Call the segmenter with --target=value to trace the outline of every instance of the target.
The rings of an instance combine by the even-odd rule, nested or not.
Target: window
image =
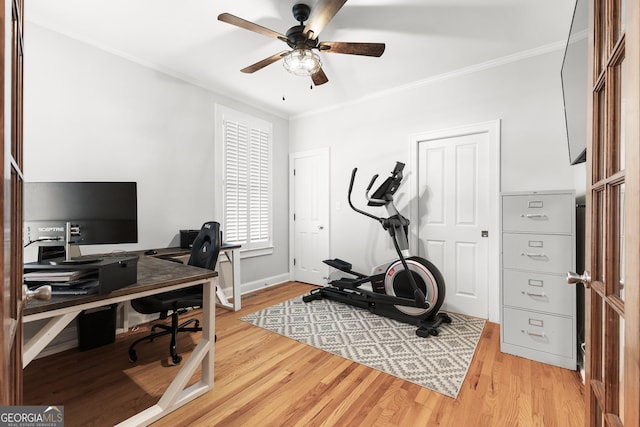
[[[272,136],[272,125],[267,122],[218,105],[216,111],[217,142],[216,147],[217,160],[216,167],[220,173],[215,174],[220,180],[216,187],[221,189],[221,195],[216,197],[218,209],[217,214],[221,220],[224,242],[241,244],[243,252],[256,250],[259,255],[272,247],[272,172],[271,168]]]

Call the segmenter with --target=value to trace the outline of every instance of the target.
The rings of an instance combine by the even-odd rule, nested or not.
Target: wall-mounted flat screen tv
[[[576,0],[574,12],[561,70],[561,76],[565,115],[566,131],[568,143],[569,162],[573,165],[586,161],[587,121],[587,95],[590,91],[587,83],[588,67],[588,25],[587,0]]]

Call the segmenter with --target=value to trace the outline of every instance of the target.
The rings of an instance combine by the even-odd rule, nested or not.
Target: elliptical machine
[[[381,218],[354,206],[351,199],[357,168],[353,168],[348,194],[349,205],[355,211],[379,222],[390,235],[398,256],[397,260],[375,267],[370,276],[352,270],[352,264],[337,258],[323,261],[327,265],[356,277],[344,277],[330,281],[330,286],[316,289],[302,298],[305,303],[326,298],[366,309],[375,314],[418,326],[415,334],[421,337],[438,336],[438,327],[443,323],[450,323],[451,319],[447,314],[438,312],[445,298],[445,282],[439,270],[430,262],[423,258],[410,255],[407,233],[410,221],[399,213],[393,202],[393,196],[400,186],[403,176],[404,163],[397,162],[391,174],[373,194],[369,196],[370,191],[379,175],[373,176],[366,190],[365,195],[369,206],[386,208],[389,218]],[[360,287],[366,283],[371,283],[371,291]]]

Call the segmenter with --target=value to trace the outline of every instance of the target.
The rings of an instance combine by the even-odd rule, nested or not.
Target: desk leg
[[[240,253],[239,249],[231,249],[229,250],[224,250],[223,252],[231,264],[233,303],[230,303],[223,291],[221,285],[216,289],[216,293],[220,306],[237,311],[241,309],[241,295],[240,272]]]
[[[215,321],[215,288],[217,284],[217,278],[213,278],[203,284],[202,331],[202,338],[186,361],[184,361],[179,371],[157,404],[117,425],[119,426],[146,426],[159,419],[212,389],[214,381]],[[201,366],[201,380],[186,389],[185,386],[197,370]]]
[[[233,291],[233,310],[238,312],[241,308],[241,299],[240,266],[240,250],[238,249],[231,250],[232,279],[233,283],[232,287]]]
[[[54,317],[30,339],[24,344],[23,351],[23,368],[27,366],[66,326],[79,314],[79,311]]]
[[[129,314],[132,309],[130,301],[124,301],[122,304],[122,323],[123,321],[122,328],[122,333],[125,333],[129,331]]]
[[[232,309],[233,307],[232,305],[228,300],[223,290],[221,285],[217,287],[216,292],[217,299],[218,303],[220,306],[228,309]]]

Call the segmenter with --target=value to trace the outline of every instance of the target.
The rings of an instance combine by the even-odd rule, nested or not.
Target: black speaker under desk
[[[89,310],[85,310],[80,313],[78,317],[78,350],[83,351],[88,350],[115,342],[116,326],[117,304],[113,304],[109,306],[99,307]]]

